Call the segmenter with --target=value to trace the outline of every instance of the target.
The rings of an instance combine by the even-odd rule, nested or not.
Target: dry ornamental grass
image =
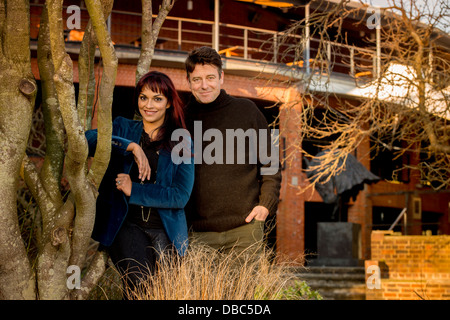
[[[164,253],[159,262],[155,274],[146,278],[139,287],[133,290],[124,290],[125,298],[136,300],[263,300],[321,298],[318,294],[306,296],[300,292],[293,290],[292,285],[298,286],[294,276],[290,271],[291,267],[274,263],[270,258],[272,253],[268,250],[263,250],[263,254],[253,254],[251,248],[239,254],[224,254],[199,244],[191,244],[186,256],[182,258]],[[307,285],[302,283],[303,288]]]

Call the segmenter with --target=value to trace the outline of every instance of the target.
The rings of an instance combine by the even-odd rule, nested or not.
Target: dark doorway
[[[129,119],[133,119],[134,115],[134,111],[135,107],[133,102],[134,88],[135,87],[116,86],[114,89],[112,109],[112,117],[114,120],[117,116],[121,116]]]
[[[398,208],[382,207],[378,207],[374,206],[372,210],[372,230],[388,230],[395,221],[403,209]],[[403,228],[404,223],[402,218],[393,229],[396,232],[401,232]]]
[[[443,215],[442,213],[426,211],[422,212],[422,232],[431,232],[432,235],[438,235],[439,233],[439,222]]]

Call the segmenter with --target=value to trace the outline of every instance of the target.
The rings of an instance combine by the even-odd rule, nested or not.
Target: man
[[[278,205],[281,176],[279,165],[278,152],[274,152],[269,128],[265,117],[253,102],[247,99],[232,97],[221,88],[224,82],[221,57],[213,48],[202,47],[192,51],[186,60],[187,79],[192,95],[187,105],[187,126],[194,140],[195,174],[194,189],[186,209],[186,214],[191,230],[190,236],[193,241],[198,241],[229,254],[231,250],[238,253],[252,247],[260,249],[264,235],[264,222],[268,216],[275,214]],[[267,146],[269,153],[262,150],[263,145]],[[276,167],[273,171],[274,160],[276,156]]]

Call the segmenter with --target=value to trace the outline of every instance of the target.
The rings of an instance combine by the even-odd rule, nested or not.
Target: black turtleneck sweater
[[[255,206],[260,205],[266,207],[271,215],[275,214],[278,203],[281,178],[280,168],[274,175],[260,175],[262,164],[251,160],[249,150],[248,139],[246,139],[245,150],[245,164],[237,164],[237,153],[242,153],[242,149],[238,150],[238,144],[234,140],[234,161],[227,161],[226,153],[227,135],[226,129],[242,129],[244,133],[249,129],[254,129],[257,134],[261,128],[269,131],[267,144],[270,142],[270,131],[265,117],[253,102],[247,99],[231,97],[222,89],[220,94],[214,102],[207,104],[198,103],[192,95],[187,107],[187,126],[193,138],[196,159],[194,188],[189,202],[186,208],[186,213],[188,222],[193,231],[211,231],[220,232],[232,229],[245,224],[245,219]],[[216,147],[221,144],[213,138],[206,141],[204,134],[207,129],[214,129],[211,135],[215,136],[220,131],[224,149],[220,150]],[[199,163],[199,150],[202,154],[202,164]],[[213,159],[215,163],[206,163]],[[197,121],[201,121],[201,132],[199,129],[200,123]],[[193,126],[195,121],[197,127]]]

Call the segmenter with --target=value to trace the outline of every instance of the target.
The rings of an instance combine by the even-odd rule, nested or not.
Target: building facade
[[[305,5],[299,1],[284,1],[288,4],[295,3],[301,7],[283,7],[282,1],[190,0],[177,0],[164,23],[159,35],[151,69],[168,73],[183,97],[188,97],[189,91],[184,64],[188,51],[203,45],[215,47],[223,57],[225,77],[224,88],[229,94],[253,100],[265,115],[270,124],[278,119],[276,124],[282,133],[280,141],[280,158],[282,162],[282,186],[278,211],[275,220],[275,229],[269,234],[269,239],[281,260],[295,260],[303,262],[315,260],[319,242],[317,230],[318,223],[336,221],[332,207],[324,202],[316,191],[301,192],[309,184],[301,151],[287,148],[296,144],[299,129],[292,119],[301,112],[302,105],[290,106],[302,93],[300,88],[289,85],[285,71],[292,65],[293,57],[281,53],[285,50],[277,44],[293,20],[302,20],[308,14]],[[364,186],[356,198],[345,204],[346,209],[340,220],[360,225],[360,233],[358,237],[358,257],[362,260],[371,259],[371,230],[388,230],[405,207],[409,209],[393,230],[411,235],[430,234],[450,234],[450,193],[446,190],[436,191],[425,185],[415,174],[406,173],[393,182],[392,175],[395,166],[406,162],[413,164],[420,160],[413,157],[394,159],[392,154],[386,153],[370,159],[371,140],[361,142],[356,154],[358,161],[381,178],[379,182]],[[113,117],[120,115],[131,118],[134,112],[131,102],[135,80],[136,65],[140,50],[140,2],[116,1],[108,23],[119,61],[113,107]],[[355,75],[375,75],[377,71],[376,50],[368,48],[364,38],[375,36],[375,30],[348,21],[344,25],[346,33],[351,42],[343,47],[331,71],[331,80],[335,86],[337,94],[353,103],[358,103],[359,96],[350,94],[355,87]],[[77,56],[83,29],[87,22],[87,14],[82,1],[67,1],[68,5],[73,4],[81,7],[81,29],[66,30],[67,49],[74,62],[74,81],[77,82]],[[31,3],[31,46],[36,50],[39,19],[43,1],[38,0]],[[101,62],[97,57],[95,66],[97,82],[101,77]],[[32,57],[33,74],[39,79],[36,57]],[[299,66],[302,72],[308,72],[310,60],[306,59],[304,65]],[[310,45],[311,57],[314,57],[315,39],[311,37]],[[153,1],[154,13],[157,14],[160,1]],[[312,148],[313,143],[304,142],[303,148]],[[289,161],[285,162],[286,150],[289,150]],[[290,41],[301,41],[294,36]],[[288,46],[291,42],[287,41],[282,44]]]

